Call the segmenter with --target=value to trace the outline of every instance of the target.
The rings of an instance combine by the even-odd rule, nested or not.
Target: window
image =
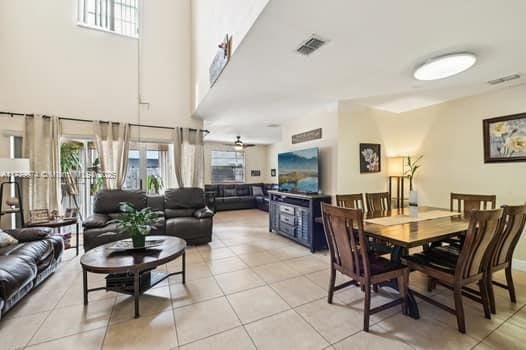
[[[78,0],[78,8],[77,19],[79,25],[116,33],[132,37],[138,37],[139,29],[138,25],[139,11],[139,0]]]
[[[128,168],[124,185],[124,189],[141,189],[150,192],[158,192],[155,183],[159,184],[159,191],[162,191],[165,186],[168,182],[167,175],[169,165],[168,158],[168,145],[164,144],[148,143],[131,143],[128,155]]]
[[[239,183],[244,182],[245,166],[245,155],[243,151],[211,151],[211,180],[213,184],[222,183]]]

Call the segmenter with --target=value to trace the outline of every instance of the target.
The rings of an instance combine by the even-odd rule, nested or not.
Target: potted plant
[[[123,201],[120,205],[120,209],[122,213],[121,217],[116,221],[121,232],[127,232],[131,237],[134,248],[144,248],[146,235],[151,231],[153,224],[158,217],[158,214],[154,213],[150,208],[146,208],[139,210],[131,204]]]
[[[409,197],[409,207],[418,207],[418,195],[414,188],[414,178],[418,170],[421,166],[419,163],[423,157],[422,155],[413,160],[409,155],[407,158],[407,167],[404,173],[409,179],[410,190]]]
[[[146,189],[148,193],[159,194],[161,189],[164,187],[163,181],[160,177],[153,175],[148,175],[146,179]]]

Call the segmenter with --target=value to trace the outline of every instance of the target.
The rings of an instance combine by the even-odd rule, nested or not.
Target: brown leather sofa
[[[18,244],[0,248],[0,318],[33,289],[39,285],[56,270],[61,261],[64,245],[62,238],[58,236],[51,236],[51,229],[47,228],[24,228],[13,230],[4,230],[9,234],[18,240]]]
[[[115,220],[121,215],[120,208],[120,202],[129,202],[139,209],[149,207],[159,215],[158,219],[149,235],[170,235],[185,239],[189,245],[206,244],[212,240],[213,212],[209,210],[205,204],[205,198],[203,190],[199,188],[183,188],[179,189],[168,189],[163,196],[151,196],[142,191],[110,190],[104,190],[97,193],[94,200],[94,213],[84,221],[83,226],[84,250],[87,251],[101,245],[130,237],[128,234],[120,231]]]

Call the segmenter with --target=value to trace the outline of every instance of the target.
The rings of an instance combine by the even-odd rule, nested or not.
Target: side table
[[[76,226],[76,243],[75,247],[77,257],[79,254],[79,244],[80,244],[79,240],[80,226],[77,218],[64,218],[60,219],[57,219],[44,222],[30,222],[26,223],[25,227],[47,227],[57,229],[60,234],[61,228],[74,225]]]

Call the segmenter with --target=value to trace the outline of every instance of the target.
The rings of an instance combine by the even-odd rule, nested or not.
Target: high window
[[[211,180],[213,184],[230,183],[242,183],[245,179],[245,155],[243,151],[211,151]]]
[[[115,33],[131,37],[138,37],[139,25],[139,0],[78,0],[78,6],[77,17],[79,25],[106,31]]]

